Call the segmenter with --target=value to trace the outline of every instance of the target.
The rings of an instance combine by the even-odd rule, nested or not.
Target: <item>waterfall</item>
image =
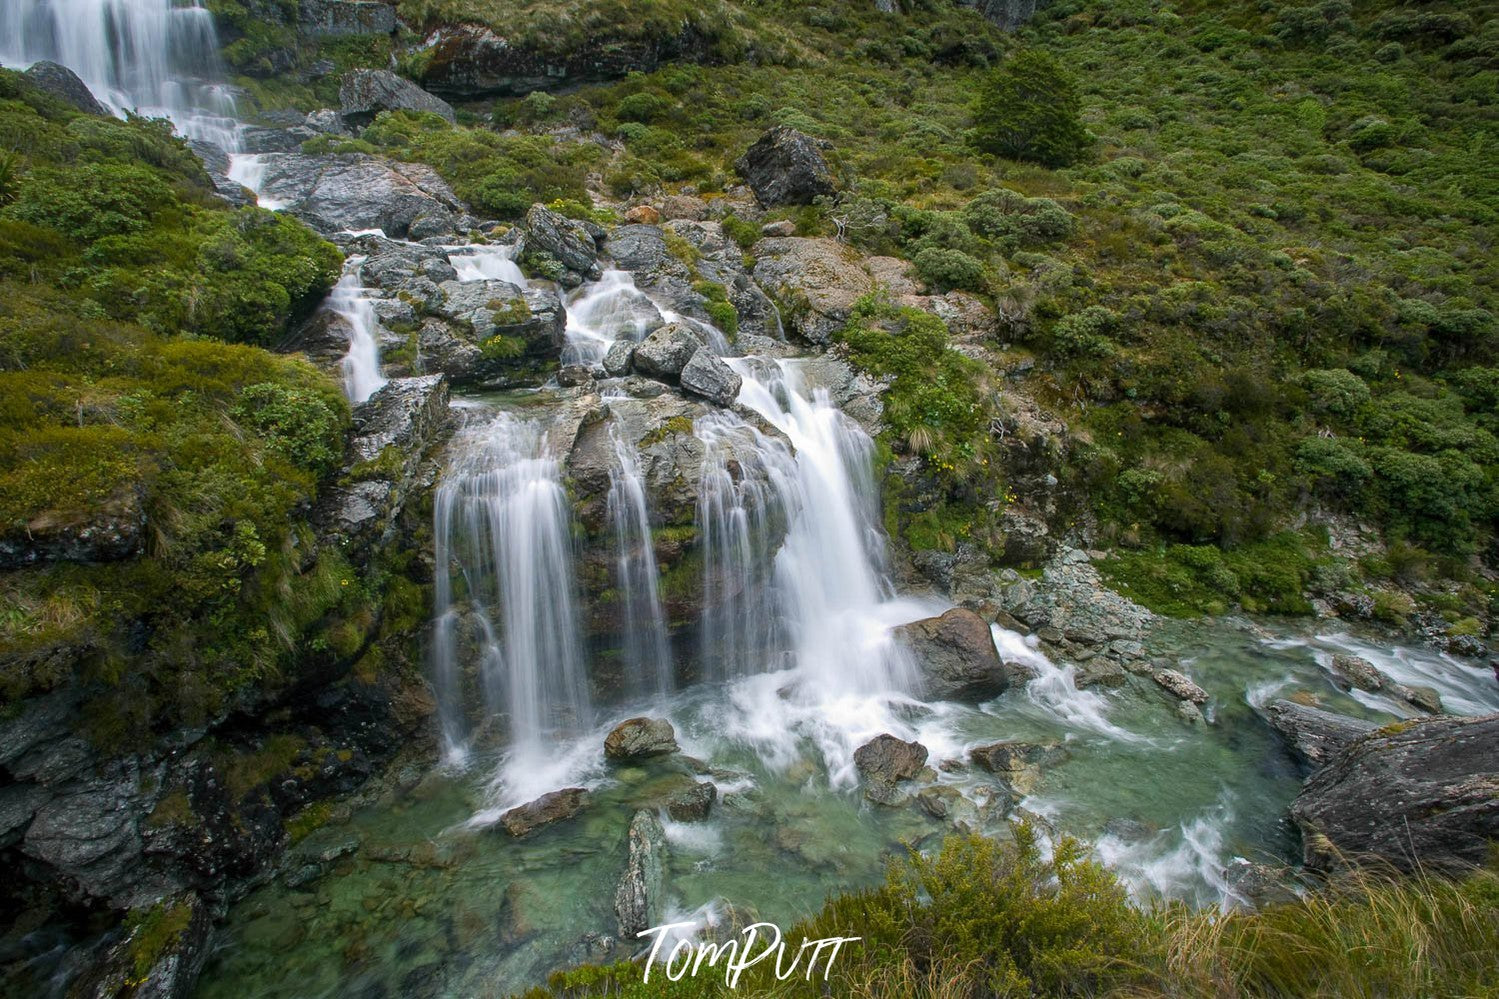
[[[637,693],[650,693],[665,698],[674,687],[671,655],[659,585],[645,486],[635,446],[611,424],[610,431],[615,461],[611,467],[607,509],[616,544],[615,585],[622,598],[625,632],[625,661],[628,675],[636,680]]]
[[[449,251],[449,261],[457,273],[457,279],[461,282],[484,280],[503,280],[524,289],[529,283],[513,258],[515,247],[508,245],[486,244],[464,244],[445,248]]]
[[[329,294],[326,307],[348,323],[350,334],[349,350],[341,362],[345,392],[351,402],[357,404],[365,401],[388,382],[381,373],[379,346],[377,335],[378,321],[367,292],[360,284],[358,276],[359,268],[365,257],[353,256],[346,260],[344,273]]]
[[[436,577],[433,670],[448,758],[462,760],[469,739],[464,707],[463,659],[477,660],[479,687],[487,717],[506,716],[515,760],[540,760],[547,738],[588,725],[593,720],[584,669],[575,584],[571,505],[560,479],[559,461],[549,450],[540,424],[502,412],[464,428],[453,446],[453,458],[436,491],[434,506]],[[476,649],[466,653],[470,634]]]
[[[738,402],[755,411],[789,440],[791,447],[727,413],[699,421],[709,451],[698,511],[705,570],[706,640],[736,668],[757,668],[736,655],[735,642],[762,659],[757,669],[776,666],[762,657],[779,646],[792,653],[802,680],[823,697],[859,696],[913,689],[915,671],[907,656],[888,636],[894,592],[886,572],[885,542],[879,519],[879,500],[872,474],[873,445],[869,436],[835,407],[824,389],[808,390],[794,361],[729,360],[744,380]],[[770,527],[784,524],[786,533],[767,580],[758,568]],[[737,483],[724,458],[729,440],[742,468]]]
[[[641,340],[654,323],[659,325],[660,313],[649,297],[639,290],[628,272],[610,269],[604,272],[598,281],[583,285],[566,299],[566,340],[562,360],[564,364],[595,364],[602,360],[610,345],[618,338]]]
[[[0,64],[21,68],[42,60],[54,61],[73,69],[99,100],[120,115],[127,111],[171,119],[182,134],[232,150],[236,145],[237,123],[233,120],[234,104],[229,92],[215,81],[223,79],[213,15],[196,1],[182,6],[175,0],[6,0],[0,7]]]

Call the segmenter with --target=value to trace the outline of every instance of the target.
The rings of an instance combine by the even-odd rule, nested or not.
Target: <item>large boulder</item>
[[[683,389],[723,407],[731,406],[738,396],[742,383],[741,377],[707,347],[699,347],[680,371],[679,380]]]
[[[597,274],[598,247],[593,237],[583,224],[538,204],[532,206],[526,217],[522,253],[529,254],[540,252],[550,255],[566,268],[584,276]]]
[[[619,935],[622,940],[633,941],[641,931],[660,924],[665,910],[664,887],[664,873],[667,851],[665,832],[654,812],[641,810],[635,813],[628,831],[628,859],[626,869],[615,894],[615,910],[618,920]]]
[[[1265,716],[1269,723],[1283,738],[1287,746],[1296,757],[1312,767],[1320,767],[1357,740],[1378,727],[1374,722],[1354,718],[1284,699],[1278,699],[1265,706]]]
[[[66,66],[45,60],[33,64],[23,75],[28,81],[41,90],[82,112],[94,115],[107,115],[111,113],[95,97],[79,76]]]
[[[295,215],[325,235],[380,228],[389,237],[406,238],[416,227],[436,223],[452,232],[461,217],[464,208],[443,179],[431,167],[362,154],[311,156],[297,153],[263,154],[264,173],[259,188],[262,204],[273,203]]]
[[[670,722],[664,719],[637,717],[622,722],[609,733],[604,742],[605,757],[615,761],[630,761],[671,754],[678,751],[674,730]]]
[[[914,778],[924,770],[928,756],[928,749],[918,742],[901,740],[891,734],[881,734],[854,751],[854,764],[865,786],[865,797],[880,804],[896,805],[904,803],[906,796],[895,787],[900,782]]]
[[[563,341],[566,317],[555,292],[541,288],[522,288],[501,280],[449,281],[440,285],[441,299],[432,309],[435,314],[463,324],[472,331],[474,343],[482,348],[496,338],[505,338],[507,344],[499,359],[519,357],[559,357]]]
[[[446,102],[432,95],[413,83],[387,70],[355,69],[346,74],[340,84],[339,97],[341,115],[346,122],[355,126],[367,125],[382,111],[405,110],[437,114],[449,122],[455,122],[454,111]]]
[[[688,363],[703,346],[702,337],[687,323],[670,323],[654,331],[636,347],[633,358],[634,369],[643,374],[662,380],[673,382],[677,380]]]
[[[547,825],[575,817],[588,803],[591,797],[585,788],[573,787],[547,793],[534,800],[507,810],[500,818],[500,825],[511,837],[523,837]]]
[[[735,164],[761,204],[766,206],[811,204],[816,197],[833,194],[835,187],[819,141],[789,126],[780,125],[771,129],[755,142]]]
[[[1310,778],[1290,808],[1302,834],[1304,861],[1310,867],[1327,871],[1345,862],[1371,857],[1405,871],[1458,873],[1484,863],[1499,833],[1499,713],[1475,718],[1438,718],[1397,724],[1360,738]]]
[[[910,649],[924,682],[925,693],[930,699],[981,701],[997,696],[1009,687],[1016,673],[1004,663],[997,651],[989,625],[976,613],[964,608],[954,608],[939,616],[918,621],[896,628],[895,635]]]
[[[785,237],[763,239],[754,246],[753,278],[778,300],[787,324],[804,338],[815,343],[825,343],[846,324],[857,301],[874,290],[874,280],[860,264],[857,253],[830,238]]]

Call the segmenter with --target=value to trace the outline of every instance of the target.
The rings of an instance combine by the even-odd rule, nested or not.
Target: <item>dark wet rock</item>
[[[606,374],[612,377],[622,377],[630,372],[636,346],[635,342],[627,339],[618,339],[611,344],[602,361],[602,366]]]
[[[1443,712],[1444,708],[1440,698],[1440,694],[1434,688],[1427,686],[1415,686],[1396,684],[1394,688],[1401,699],[1422,711],[1431,714],[1437,714]]]
[[[712,806],[717,799],[717,788],[713,783],[704,781],[692,783],[669,797],[666,803],[667,812],[673,820],[681,822],[705,820],[709,815]]]
[[[81,112],[94,115],[109,115],[110,111],[98,101],[80,77],[69,68],[58,63],[44,60],[35,63],[24,72],[24,77],[40,90],[60,100]]]
[[[664,719],[637,717],[622,722],[611,731],[605,739],[604,749],[606,758],[617,761],[627,761],[671,754],[679,751],[672,724]]]
[[[665,832],[655,814],[646,810],[636,811],[629,828],[627,868],[615,894],[615,911],[618,918],[619,938],[633,941],[642,930],[661,924],[665,909],[664,873],[667,851]]]
[[[639,40],[596,35],[561,52],[543,51],[514,44],[510,39],[485,26],[476,24],[449,24],[438,27],[424,41],[424,49],[432,54],[422,75],[422,83],[436,92],[462,99],[499,96],[523,96],[535,90],[548,90],[622,78],[632,72],[649,72],[665,61],[695,61],[705,59],[712,50],[708,39],[688,24],[676,36]]]
[[[1231,891],[1247,904],[1255,908],[1294,903],[1299,897],[1292,886],[1290,871],[1253,862],[1241,857],[1235,857],[1223,871],[1223,876]]]
[[[756,260],[753,271],[753,278],[779,302],[788,327],[812,343],[824,344],[846,324],[857,301],[874,290],[874,282],[853,250],[830,238],[786,237],[760,240],[753,249]]]
[[[593,371],[586,365],[578,364],[562,365],[557,372],[556,379],[559,386],[567,388],[576,388],[584,386],[593,380]]]
[[[707,347],[699,347],[680,371],[679,378],[682,388],[723,407],[731,406],[737,397],[742,383],[741,377]]]
[[[209,943],[215,916],[213,908],[193,893],[158,900],[151,908],[151,920],[142,922],[68,986],[67,996],[99,998],[129,995],[133,999],[188,999],[192,994],[200,972],[210,953]],[[149,967],[143,971],[138,962],[142,954],[150,955]]]
[[[316,137],[317,133],[314,129],[307,127],[282,128],[247,126],[240,133],[241,152],[254,154],[298,152],[303,142]]]
[[[1046,8],[1052,0],[958,0],[960,5],[974,8],[992,23],[1005,31],[1014,31],[1030,21],[1038,11]]]
[[[574,787],[547,793],[532,801],[507,810],[500,818],[500,824],[508,834],[514,837],[523,837],[542,827],[574,817],[588,805],[591,797],[586,789]]]
[[[389,35],[396,30],[395,5],[375,0],[301,0],[298,21],[300,31],[305,35],[316,37],[341,37],[355,35]]]
[[[1171,696],[1179,700],[1201,705],[1209,699],[1207,692],[1191,679],[1179,671],[1167,668],[1161,668],[1152,672],[1152,679]]]
[[[1378,727],[1375,723],[1296,703],[1289,700],[1279,699],[1266,706],[1265,715],[1269,723],[1283,738],[1294,755],[1313,767],[1322,766],[1355,741]]]
[[[116,561],[137,556],[144,550],[146,518],[142,495],[136,484],[125,484],[105,500],[93,503],[88,510],[70,509],[62,496],[58,507],[37,514],[24,524],[0,528],[0,570],[51,562],[77,562],[92,563]]]
[[[780,125],[771,129],[755,142],[735,164],[737,171],[744,177],[760,204],[766,206],[811,204],[816,197],[833,194],[835,187],[819,141],[786,125]]]
[[[261,185],[262,196],[283,204],[286,209],[325,235],[378,228],[393,238],[405,238],[418,221],[434,216],[455,219],[463,213],[463,206],[434,169],[424,165],[399,162],[365,154],[344,154],[333,156],[311,156],[298,153],[283,153],[264,156],[265,171]]]
[[[1301,832],[1306,866],[1323,871],[1370,856],[1404,871],[1422,870],[1438,873],[1458,873],[1484,863],[1499,833],[1499,713],[1475,718],[1436,718],[1396,724],[1370,734],[1346,748],[1310,778],[1290,808]]]
[[[687,364],[703,345],[702,338],[687,323],[671,323],[651,333],[634,349],[633,368],[643,374],[666,381],[675,382]]]
[[[940,616],[917,621],[897,628],[894,635],[909,648],[923,679],[925,694],[929,699],[979,701],[995,697],[1026,675],[1022,667],[1007,667],[996,649],[989,626],[977,613],[963,608],[954,608]]]
[[[561,263],[563,267],[582,276],[597,276],[598,246],[592,234],[584,224],[537,204],[532,206],[526,217],[522,248],[524,254],[544,253]]]
[[[854,762],[865,786],[865,797],[877,803],[895,806],[906,803],[907,795],[897,788],[897,783],[915,778],[925,767],[928,754],[926,747],[915,741],[907,742],[888,734],[882,734],[855,750]]]
[[[380,111],[404,110],[437,114],[449,122],[455,121],[453,109],[444,101],[427,92],[415,84],[387,70],[355,69],[346,74],[341,83],[339,92],[340,110],[343,119],[351,125],[362,126],[369,124]]]

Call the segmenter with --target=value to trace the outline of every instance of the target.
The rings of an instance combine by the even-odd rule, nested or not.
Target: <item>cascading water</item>
[[[539,758],[548,737],[586,727],[593,719],[584,668],[575,583],[571,504],[561,483],[559,462],[549,449],[540,425],[502,412],[490,419],[476,418],[453,444],[453,458],[436,491],[434,519],[436,578],[433,662],[440,714],[449,760],[463,759],[471,733],[464,713],[462,663],[477,658],[479,685],[488,716],[506,717],[513,760],[523,766]]]
[[[184,135],[232,150],[237,145],[233,98],[217,81],[222,78],[218,42],[212,14],[197,2],[182,4],[174,0],[8,0],[0,6],[0,65],[24,67],[41,60],[54,61],[74,70],[99,100],[120,115],[131,110],[148,116],[169,118]]]
[[[568,364],[593,364],[599,362],[616,339],[642,340],[653,321],[659,321],[660,312],[648,297],[637,288],[629,272],[611,269],[605,271],[598,281],[580,287],[566,299],[566,340],[562,360]]]
[[[611,437],[615,460],[611,467],[607,509],[616,544],[615,585],[622,596],[625,632],[625,664],[638,694],[652,694],[664,699],[674,687],[670,648],[662,602],[644,481],[639,465],[639,456],[634,446],[611,425]]]
[[[513,258],[515,248],[511,246],[490,244],[486,245],[475,244],[450,247],[449,260],[457,273],[457,279],[461,282],[484,280],[503,280],[524,288],[529,284],[523,273]]]
[[[388,382],[381,371],[377,332],[379,327],[373,306],[359,280],[358,273],[364,257],[355,255],[346,261],[344,273],[329,295],[326,307],[348,323],[350,334],[349,349],[341,363],[345,393],[353,404],[363,403]]]

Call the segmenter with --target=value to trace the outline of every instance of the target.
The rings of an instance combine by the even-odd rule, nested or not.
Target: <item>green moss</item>
[[[480,348],[481,355],[488,360],[511,360],[522,356],[526,351],[526,341],[520,338],[498,334],[481,341]]]
[[[258,750],[248,753],[229,753],[220,758],[220,766],[226,788],[236,802],[253,791],[288,773],[297,759],[307,747],[306,739],[290,734],[278,734],[268,737]]]
[[[1224,613],[1236,605],[1251,613],[1308,614],[1313,610],[1303,593],[1309,584],[1320,542],[1308,536],[1288,533],[1226,551],[1210,546],[1176,545],[1137,551],[1119,551],[1099,566],[1108,583],[1155,612],[1179,617]]]
[[[305,808],[296,815],[286,820],[285,826],[289,839],[294,844],[304,839],[313,832],[325,826],[332,817],[332,806],[327,802],[317,802]]]
[[[688,416],[675,416],[648,431],[638,442],[638,447],[645,448],[661,442],[672,436],[693,434],[694,421]]]
[[[192,921],[192,907],[186,903],[169,904],[164,902],[145,910],[131,910],[124,923],[130,934],[128,948],[131,974],[128,981],[133,986],[144,982],[157,962],[179,943]]]

